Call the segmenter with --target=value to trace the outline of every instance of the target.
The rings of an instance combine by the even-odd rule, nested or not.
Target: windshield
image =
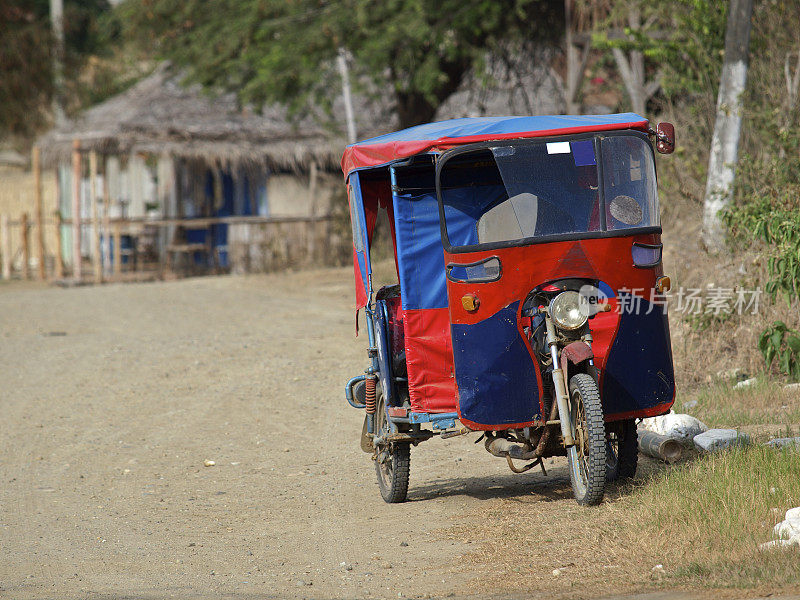
[[[567,141],[524,143],[481,148],[454,155],[441,167],[438,183],[443,204],[447,234],[452,247],[524,240],[532,238],[655,226],[659,225],[655,174],[652,150],[647,140],[632,134]]]

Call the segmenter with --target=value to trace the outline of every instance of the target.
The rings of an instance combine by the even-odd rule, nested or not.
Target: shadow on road
[[[480,500],[501,499],[523,502],[549,502],[570,499],[573,494],[566,465],[549,466],[547,477],[539,472],[520,474],[509,473],[502,475],[497,474],[478,476],[455,477],[417,484],[411,483],[408,496],[408,502],[420,502],[445,497],[468,497]],[[606,488],[606,501],[613,501],[629,493],[635,485],[647,485],[648,481],[671,467],[667,464],[641,456],[637,477],[631,482],[609,483]]]

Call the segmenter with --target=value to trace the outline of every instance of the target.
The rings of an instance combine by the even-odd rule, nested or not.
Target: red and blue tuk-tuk
[[[411,447],[436,436],[443,438],[479,431],[490,454],[506,459],[513,472],[523,472],[556,455],[567,455],[574,496],[581,505],[601,502],[607,481],[634,476],[638,454],[635,419],[668,413],[675,393],[670,337],[664,298],[670,284],[661,267],[662,248],[653,143],[662,154],[674,150],[674,128],[666,122],[653,131],[644,117],[629,113],[608,115],[465,118],[423,125],[349,145],[342,158],[352,224],[357,309],[366,309],[370,366],[346,384],[347,402],[365,412],[360,448],[372,455],[383,500],[402,503],[407,497]],[[399,284],[373,290],[370,250],[379,213],[386,211]]]

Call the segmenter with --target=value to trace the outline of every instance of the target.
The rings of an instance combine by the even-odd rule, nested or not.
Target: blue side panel
[[[672,400],[675,389],[671,347],[667,317],[660,306],[651,306],[647,300],[642,299],[639,312],[626,312],[621,315],[619,329],[609,353],[603,376],[601,394],[605,414],[610,415],[653,407]],[[645,314],[651,308],[650,314]]]
[[[391,167],[392,186],[394,191],[393,198],[399,276],[402,291],[402,306],[403,310],[448,308],[444,262],[444,253],[440,231],[438,204],[433,186],[433,173],[425,174],[411,181],[408,175],[398,173]]]
[[[532,358],[517,328],[517,309],[520,302],[516,302],[474,325],[452,324],[451,328],[458,398],[461,417],[475,423],[487,425],[497,425],[529,422],[540,418],[538,383]]]
[[[369,280],[371,273],[371,266],[368,242],[366,219],[363,207],[363,201],[361,192],[359,174],[354,172],[349,179],[352,191],[355,195],[356,201],[353,205],[358,214],[356,215],[351,215],[351,219],[357,219],[357,224],[360,229],[362,238],[364,241],[364,248],[356,253],[363,283],[368,296],[372,293]]]

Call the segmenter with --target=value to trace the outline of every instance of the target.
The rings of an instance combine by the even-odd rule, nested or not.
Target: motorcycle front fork
[[[560,351],[554,325],[549,314],[545,313],[545,320],[547,335],[547,342],[551,355],[553,368],[552,375],[559,415],[559,420],[565,448],[575,446],[575,433],[570,411],[566,375],[561,367]],[[592,359],[590,359],[587,372],[595,381],[599,380],[597,370]],[[587,333],[582,339],[591,346],[592,342],[591,334]]]
[[[575,445],[574,436],[570,414],[566,383],[563,371],[561,368],[558,344],[554,325],[550,315],[546,312],[545,319],[547,338],[547,343],[551,354],[553,370],[552,368],[552,375],[556,399],[559,415],[560,426],[565,447],[568,448]]]

